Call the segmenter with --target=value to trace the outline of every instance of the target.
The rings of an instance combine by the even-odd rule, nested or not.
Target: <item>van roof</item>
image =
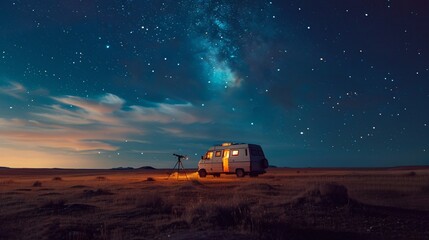
[[[215,145],[209,148],[209,150],[227,149],[232,148],[242,148],[253,147],[257,147],[261,148],[260,146],[256,144],[238,143],[222,143],[224,144],[216,145]]]

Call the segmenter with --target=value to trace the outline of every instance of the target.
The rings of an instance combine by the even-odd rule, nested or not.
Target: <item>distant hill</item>
[[[427,169],[429,168],[429,165],[425,165],[427,166],[397,166],[388,168],[388,169],[393,170],[412,170]]]
[[[131,167],[119,167],[115,168],[110,168],[113,170],[132,170],[135,168]]]
[[[0,165],[0,169],[9,169],[9,167],[1,167]]]
[[[155,170],[155,168],[151,166],[144,166],[137,169],[148,170]]]

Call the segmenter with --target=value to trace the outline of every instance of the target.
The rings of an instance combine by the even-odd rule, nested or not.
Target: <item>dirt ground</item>
[[[200,179],[194,171],[189,170],[187,175],[169,175],[167,170],[74,170],[52,169],[0,169],[0,239],[281,239],[429,239],[429,167],[388,169],[300,169],[278,168],[268,169],[267,173],[258,177],[237,178],[233,175],[222,175],[219,179],[212,176]]]

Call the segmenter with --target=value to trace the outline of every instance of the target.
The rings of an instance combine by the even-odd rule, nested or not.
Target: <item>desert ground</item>
[[[429,239],[429,166],[385,169],[311,169],[269,168],[266,174],[255,177],[238,178],[234,175],[210,176],[199,178],[195,170],[188,170],[186,175],[169,174],[170,170],[77,170],[55,169],[0,169],[0,239]]]

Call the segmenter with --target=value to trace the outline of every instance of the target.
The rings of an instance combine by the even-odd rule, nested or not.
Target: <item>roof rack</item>
[[[228,146],[235,145],[246,144],[244,143],[237,143],[229,142],[225,142],[219,145],[216,146]]]

